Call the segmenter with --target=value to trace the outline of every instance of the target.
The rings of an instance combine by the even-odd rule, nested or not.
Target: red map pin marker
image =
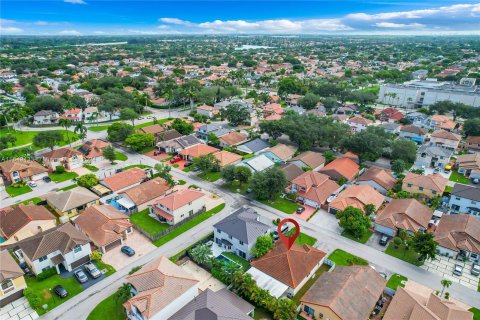
[[[300,228],[299,225],[297,221],[291,218],[286,218],[279,222],[278,226],[277,227],[277,231],[279,235],[280,238],[287,248],[287,250],[291,250],[290,249],[294,243],[300,232]],[[294,235],[289,237],[285,236],[282,232],[282,225],[289,222],[294,223],[296,231]]]

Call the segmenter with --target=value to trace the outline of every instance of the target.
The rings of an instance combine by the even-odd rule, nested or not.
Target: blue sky
[[[74,35],[111,34],[297,34],[480,34],[480,1],[456,0],[419,1],[405,0],[383,0],[361,1],[356,0],[266,1],[169,1],[149,0],[145,1],[83,0],[38,0],[34,1],[12,0],[2,0],[0,6],[0,34]]]

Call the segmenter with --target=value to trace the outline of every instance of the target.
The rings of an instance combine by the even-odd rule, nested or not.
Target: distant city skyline
[[[105,0],[58,0],[42,1],[4,0],[0,7],[0,35],[127,35],[174,34],[346,34],[399,35],[431,35],[480,34],[480,5],[479,1],[455,0],[437,1],[385,0],[360,1],[356,0],[282,1],[123,1]]]

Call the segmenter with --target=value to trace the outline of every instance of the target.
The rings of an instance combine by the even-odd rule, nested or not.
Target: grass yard
[[[368,261],[365,260],[357,256],[351,254],[347,252],[340,249],[337,249],[331,253],[328,259],[334,262],[338,266],[343,266],[362,265],[368,265]]]
[[[473,313],[473,320],[480,320],[480,309],[476,308],[472,308],[468,310]]]
[[[106,319],[113,320],[122,320],[126,318],[126,317],[122,303],[115,298],[115,293],[98,304],[87,317],[87,320],[102,320]]]
[[[238,192],[242,194],[246,193],[247,189],[248,189],[249,185],[248,183],[242,183],[237,180],[230,182],[223,185],[231,192],[237,193]]]
[[[125,161],[129,158],[126,155],[118,151],[116,151],[115,154],[116,160],[121,161]]]
[[[27,185],[19,185],[17,186],[11,185],[5,187],[6,192],[12,197],[15,197],[32,191],[32,189]]]
[[[468,185],[469,183],[469,179],[466,177],[462,175],[456,171],[452,171],[450,176],[449,179],[451,181],[453,181],[459,183],[466,184]]]
[[[54,172],[50,174],[49,175],[50,179],[53,181],[58,183],[61,182],[73,179],[79,176],[78,175],[78,174],[74,172],[70,172],[58,173]]]
[[[146,209],[139,212],[135,213],[130,216],[130,220],[131,222],[150,234],[150,235],[154,236],[162,232],[170,226],[166,223],[162,223],[149,216],[149,209]]]
[[[88,164],[87,164],[82,165],[89,170],[93,172],[97,172],[99,169],[95,166]]]
[[[123,171],[136,167],[137,168],[144,169],[148,168],[152,168],[151,166],[147,165],[140,164],[136,164],[134,165],[130,165],[122,168]]]
[[[267,200],[260,201],[263,203],[276,209],[288,214],[292,214],[300,207],[295,203],[290,201],[279,197],[273,201]]]
[[[35,205],[42,201],[42,199],[38,197],[33,197],[35,198],[28,199],[21,202],[16,205],[20,204],[24,204],[26,205],[31,204],[35,204]]]
[[[100,126],[93,126],[88,128],[88,130],[95,132],[99,132],[109,129],[107,128],[111,126],[109,125],[104,125]]]
[[[296,237],[295,243],[299,245],[303,245],[306,244],[312,246],[317,242],[317,239],[301,232],[300,233],[297,238]],[[296,228],[294,227],[288,231],[286,235],[290,237],[291,236],[296,232]]]
[[[204,173],[202,172],[197,176],[204,180],[210,182],[214,182],[220,179],[221,177],[221,172],[210,172]]]
[[[187,172],[189,172],[193,170],[194,168],[194,167],[192,164],[191,166],[185,167],[182,169],[182,171]]]
[[[145,154],[152,151],[156,149],[156,147],[154,146],[151,146],[147,147],[138,151],[138,153],[143,154]]]
[[[330,267],[326,265],[322,265],[315,273],[303,286],[295,295],[292,300],[297,304],[299,304],[301,299],[304,295],[313,285],[316,281],[323,273],[328,271]]]
[[[152,243],[158,247],[170,241],[185,232],[211,217],[216,214],[223,210],[226,204],[222,204],[218,206],[195,217],[191,220],[184,224],[178,227],[166,235]]]
[[[58,189],[58,191],[66,191],[74,188],[78,186],[77,184],[74,184]]]
[[[243,270],[243,271],[247,271],[250,267],[250,263],[244,259],[238,256],[233,253],[229,252],[223,252],[222,255],[233,261],[242,266]]]
[[[395,250],[395,246],[392,241],[388,246],[385,252],[386,253],[390,255],[399,259],[415,265],[418,266],[422,265],[423,263],[418,260],[418,254],[411,249],[407,250],[406,250],[404,245],[400,245],[397,250],[396,248]]]
[[[403,287],[406,285],[401,281],[407,281],[408,279],[408,278],[399,274],[393,274],[388,281],[386,285],[387,287],[392,289],[395,290],[399,287],[397,286]]]
[[[10,134],[11,135],[17,139],[13,145],[9,145],[9,149],[11,147],[15,147],[25,145],[32,143],[32,141],[35,135],[38,134],[38,131],[20,131],[14,130],[11,126],[9,131],[7,127],[4,127],[0,128],[0,136],[5,136]]]
[[[95,261],[95,263],[97,266],[99,270],[107,269],[107,271],[105,274],[106,278],[107,277],[111,275],[116,272],[116,269],[112,266],[107,264],[102,261]]]
[[[372,231],[368,230],[361,238],[357,238],[349,232],[347,231],[342,232],[342,234],[341,235],[354,241],[364,244],[367,242],[372,235],[373,233]]]
[[[34,278],[24,277],[28,288],[33,289],[36,294],[37,294],[41,301],[41,305],[47,304],[48,306],[46,310],[42,308],[37,309],[38,314],[41,315],[45,313],[66,301],[72,298],[76,295],[83,291],[82,287],[74,277],[68,278],[63,278],[58,275],[54,275],[46,279],[39,281]],[[60,284],[68,291],[68,296],[62,299],[49,290]]]
[[[267,311],[267,310],[260,307],[255,307],[254,312],[254,320],[273,320],[273,315]]]
[[[138,124],[133,127],[136,129],[138,129],[150,126],[156,123],[154,121],[149,121],[151,122],[141,123],[143,124]],[[156,120],[157,125],[158,124],[163,124],[173,119],[174,118],[163,118],[165,119],[160,119]]]

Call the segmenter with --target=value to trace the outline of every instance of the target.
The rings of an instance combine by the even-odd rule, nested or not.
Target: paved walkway
[[[422,267],[422,268],[449,280],[458,283],[475,290],[478,288],[479,281],[479,277],[473,276],[470,272],[472,265],[470,262],[466,263],[455,259],[441,256],[438,256],[436,260],[432,261],[427,261]],[[456,264],[460,265],[464,267],[462,276],[453,275],[453,271]]]
[[[31,320],[36,319],[39,317],[36,311],[31,308],[26,298],[22,296],[22,298],[16,300],[9,304],[1,308],[0,309],[0,320]]]

